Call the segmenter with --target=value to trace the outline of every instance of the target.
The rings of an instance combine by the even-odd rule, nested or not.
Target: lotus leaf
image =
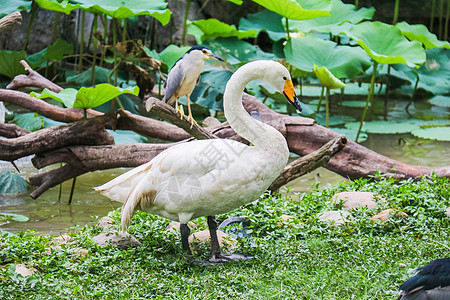
[[[67,107],[70,107],[82,109],[87,109],[96,107],[124,93],[130,93],[137,96],[139,92],[139,88],[137,86],[133,87],[123,88],[116,87],[112,85],[104,83],[89,88],[83,87],[78,90],[70,88],[57,93],[51,91],[46,89],[40,94],[33,92],[29,94],[39,99],[48,98],[52,98],[61,102]]]
[[[209,47],[213,52],[222,57],[231,65],[245,63],[250,61],[264,59],[269,60],[273,60],[277,58],[273,54],[262,51],[259,47],[233,37],[234,38],[218,38],[213,40],[209,40],[205,41],[204,45]]]
[[[61,12],[66,14],[70,14],[71,11],[80,7],[80,5],[76,4],[75,5],[68,2],[70,1],[67,0],[63,1],[53,0],[35,0],[35,1],[41,8],[54,11]]]
[[[331,5],[329,0],[266,0],[253,0],[253,1],[270,10],[288,19],[295,20],[303,20],[310,19],[322,16],[330,16],[329,10],[331,9]]]
[[[420,127],[420,122],[408,120],[404,121],[376,121],[364,122],[362,129],[362,131],[369,133],[385,134],[408,133]],[[345,124],[346,128],[354,130],[358,130],[359,126],[360,126],[360,122],[352,122]]]
[[[312,72],[315,64],[320,67],[324,66],[338,78],[351,78],[362,73],[371,65],[370,60],[366,53],[358,47],[340,46],[333,42],[323,40],[313,36],[309,36],[301,38],[293,38],[288,41],[284,49],[286,60],[295,67],[305,72]]]
[[[429,32],[426,26],[420,24],[416,25],[411,25],[406,22],[402,22],[394,25],[401,30],[402,34],[410,40],[419,41],[424,45],[426,49],[439,48],[443,48],[450,49],[450,44],[447,42],[438,40],[435,34]]]
[[[392,66],[398,73],[392,73],[410,81],[413,87],[419,75],[418,87],[431,92],[436,95],[439,94],[445,94],[449,93],[450,87],[450,51],[443,49],[431,49],[426,51],[427,58],[425,63],[418,69],[412,69],[404,65],[399,64]]]
[[[81,9],[96,14],[105,14],[113,18],[122,19],[140,15],[149,15],[160,21],[162,25],[167,25],[170,20],[171,13],[169,9],[167,9],[167,3],[163,0],[71,0],[71,2],[79,4]]]
[[[24,67],[19,62],[26,59],[26,51],[16,51],[0,50],[0,74],[7,76],[11,78],[15,77],[17,75],[26,73]]]
[[[344,135],[349,139],[355,141],[356,139],[357,134],[357,130],[353,130],[344,128],[331,128],[333,131],[339,134]],[[362,132],[359,136],[358,138],[358,142],[362,142],[366,140],[367,140],[368,136],[366,133]]]
[[[92,74],[92,67],[80,73],[75,73],[75,74],[71,71],[66,71],[66,81],[76,83],[81,86],[90,86]],[[94,83],[97,84],[108,82],[108,77],[110,76],[111,70],[103,67],[96,66],[95,68]],[[125,76],[129,74],[127,72],[118,71],[117,84],[120,86],[127,81],[128,81],[128,77]]]
[[[261,31],[265,31],[273,41],[278,41],[286,36],[286,32],[284,27],[282,23],[282,18],[280,15],[269,10],[264,10],[254,14],[248,14],[246,18],[241,18],[239,25],[239,30],[245,31],[252,30]]]
[[[329,126],[333,126],[342,125],[347,123],[356,121],[354,117],[342,115],[335,115],[329,117]],[[315,118],[316,122],[320,125],[325,125],[326,123],[326,119],[325,115],[321,114],[318,114]]]
[[[412,67],[419,65],[425,62],[426,58],[425,51],[419,42],[415,41],[408,41],[397,27],[376,21],[377,22],[364,22],[350,27],[348,31],[344,32],[354,40],[369,54],[372,59],[381,64],[397,64],[402,63]]]
[[[201,36],[199,37],[203,42],[207,39],[214,39],[220,37],[236,37],[240,39],[252,37],[256,37],[258,33],[256,30],[251,30],[243,31],[239,30],[233,25],[229,25],[216,19],[211,18],[207,20],[203,19],[192,22],[190,24],[188,31],[189,34],[196,35],[198,36],[199,31],[193,31],[191,27],[196,27],[201,30]]]
[[[433,105],[437,106],[450,108],[450,97],[448,96],[438,95],[429,100],[429,102]]]
[[[19,175],[8,170],[2,169],[4,170],[0,170],[0,194],[16,194],[21,193],[27,191],[27,190],[29,186],[25,179],[24,179],[20,176]]]
[[[206,67],[205,70],[207,71],[202,73],[200,82],[195,88],[192,94],[190,99],[195,103],[204,107],[215,110],[223,111],[223,101],[222,97],[225,89],[226,84],[233,73],[229,71],[222,68]]]
[[[447,127],[437,127],[421,128],[413,130],[411,133],[415,136],[420,138],[437,140],[442,141],[450,141],[450,126],[445,126]]]
[[[32,1],[22,0],[9,0],[7,1],[3,1],[0,5],[0,18],[1,18],[16,11],[20,11],[24,10],[28,12],[30,11],[31,7]]]
[[[31,64],[34,69],[40,66],[48,60],[53,60],[60,61],[64,55],[69,55],[73,53],[73,45],[61,39],[57,39],[53,44],[47,46],[46,48],[39,52],[34,54],[27,57],[27,61]]]
[[[320,67],[320,68],[316,65],[314,63],[314,73],[315,73],[317,77],[326,88],[331,89],[341,89],[346,87],[346,86],[343,82],[338,79],[324,66]]]
[[[308,32],[313,31],[320,32],[324,33],[334,31],[334,27],[342,24],[348,22],[356,24],[364,20],[371,20],[375,11],[375,8],[363,8],[356,10],[354,5],[350,4],[345,4],[340,0],[331,0],[331,8],[329,17],[318,17],[313,19],[307,20],[294,20],[290,22],[290,27],[295,28],[299,31],[304,32]]]
[[[36,131],[44,127],[44,120],[42,116],[38,116],[38,114],[36,113],[24,113],[22,114],[18,114],[12,121],[13,123],[22,128],[29,131]]]
[[[12,221],[17,222],[25,222],[29,221],[29,217],[23,215],[11,213],[0,213],[0,222],[8,222]],[[3,231],[2,232],[3,234]]]
[[[125,144],[138,143],[144,143],[148,140],[143,136],[139,134],[132,131],[126,130],[107,130],[109,134],[111,134],[114,138],[114,144],[117,145]]]

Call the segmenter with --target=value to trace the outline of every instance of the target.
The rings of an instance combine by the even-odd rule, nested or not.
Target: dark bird
[[[401,292],[397,300],[450,300],[450,258],[444,258],[440,259],[437,259],[416,270],[419,272],[414,276],[410,278],[400,286]]]

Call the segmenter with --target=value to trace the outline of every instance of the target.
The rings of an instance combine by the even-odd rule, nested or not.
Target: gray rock
[[[343,224],[352,220],[352,216],[349,212],[344,210],[339,210],[341,211],[326,211],[318,214],[318,217],[320,221],[330,223],[334,225],[338,225]]]
[[[355,208],[359,206],[368,208],[373,209],[377,208],[377,204],[376,199],[380,199],[381,202],[387,202],[375,194],[370,192],[342,192],[334,195],[331,201],[336,204],[343,202],[343,207],[348,209]]]
[[[116,246],[121,249],[126,249],[132,247],[137,247],[141,245],[141,244],[137,239],[126,232],[118,231],[109,231],[111,232],[103,233],[93,237],[92,239],[99,247],[104,247],[108,245],[112,245]]]
[[[105,216],[99,221],[97,225],[104,230],[104,231],[109,229],[109,228],[113,226],[114,222],[114,219]]]

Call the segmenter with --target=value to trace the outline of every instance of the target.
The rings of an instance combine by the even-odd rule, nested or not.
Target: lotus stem
[[[387,73],[386,89],[385,91],[384,108],[384,118],[386,121],[387,117],[387,109],[389,96],[390,78],[391,65],[389,63]]]
[[[321,94],[319,100],[318,106],[317,107],[316,114],[318,114],[320,110],[320,108],[322,101],[324,93],[325,87],[326,86],[322,86]]]
[[[127,19],[123,19],[122,37],[122,42],[126,41],[127,29]]]
[[[59,12],[55,12],[55,17],[53,29],[53,42],[55,42],[57,38],[58,34],[59,15]]]
[[[78,69],[80,72],[82,69],[83,64],[84,46],[84,36],[85,18],[85,11],[82,11],[81,24],[80,43],[80,52],[79,56],[80,58],[79,62]]]
[[[358,10],[359,6],[359,0],[355,0],[355,9]]]
[[[103,45],[101,53],[101,56],[99,66],[102,67],[104,62],[106,49],[105,46],[107,44],[108,28],[108,20],[106,14],[104,17],[104,26]]]
[[[330,127],[329,126],[329,102],[330,90],[327,86],[326,91],[326,128]]]
[[[396,24],[398,19],[399,5],[400,0],[396,0],[395,3],[394,11],[393,24],[394,25]]]
[[[432,5],[431,9],[430,22],[429,30],[432,31],[433,31],[434,23],[435,10],[436,4],[436,0],[432,0]]]
[[[184,46],[186,42],[187,25],[187,21],[190,8],[191,4],[191,0],[187,0],[186,5],[185,14],[183,24],[182,40],[181,44],[183,44],[180,46]]]
[[[444,0],[440,0],[440,6],[439,11],[440,9],[439,18],[439,32],[438,30],[439,38],[442,39],[443,37],[442,33],[443,19],[444,4]]]
[[[117,19],[113,19],[113,47],[116,47],[117,39]],[[117,55],[115,50],[114,52],[114,73],[114,86],[117,86]]]
[[[98,41],[96,37],[97,28],[97,24],[98,16],[97,14],[94,15],[93,26],[94,35],[93,42],[93,55],[92,66],[91,81],[91,85],[94,85],[95,79],[95,68],[96,64],[97,48]]]
[[[24,44],[23,48],[22,50],[26,51],[26,50],[29,40],[33,24],[38,12],[39,12],[40,8],[40,7],[34,0],[32,3],[31,11],[31,15],[27,30],[26,38]]]
[[[285,18],[286,31],[287,35],[287,39],[289,40],[291,39],[290,34],[289,25],[288,18]]]
[[[447,2],[447,7],[445,20],[444,31],[444,36],[443,40],[446,41],[448,40],[448,31],[449,23],[450,7],[450,2]]]
[[[371,75],[371,80],[368,97],[367,98],[365,107],[362,114],[361,121],[357,134],[355,141],[356,142],[357,142],[361,131],[366,114],[368,109],[369,103],[371,103],[371,99],[373,98],[374,90],[374,86],[376,74],[376,72],[378,64],[375,60],[374,62],[373,69],[372,77]]]
[[[71,190],[69,198],[69,200],[68,204],[70,205],[72,202],[74,191],[76,183],[76,177],[74,177],[72,183]]]
[[[411,116],[411,114],[409,112],[409,107],[413,102],[415,100],[415,96],[417,91],[418,85],[420,78],[417,73],[416,75],[417,79],[416,80],[413,92],[411,96],[411,98],[406,107],[405,108],[405,109],[407,113],[407,114]]]

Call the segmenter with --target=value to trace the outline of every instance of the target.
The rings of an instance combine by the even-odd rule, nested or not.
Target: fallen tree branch
[[[114,142],[113,138],[105,129],[105,118],[99,118],[80,121],[75,123],[61,125],[36,131],[17,138],[7,139],[0,139],[0,160],[13,161],[19,158],[33,154],[37,154],[49,151],[53,149],[74,145],[98,145],[111,144]]]
[[[21,25],[22,23],[22,17],[20,13],[21,12],[14,12],[0,19],[0,34],[6,31],[13,29],[13,28]]]
[[[42,89],[46,88],[54,92],[59,93],[63,88],[57,85],[40,74],[32,69],[27,63],[26,61],[22,60],[20,62],[24,67],[25,71],[29,73],[28,75],[19,75],[14,78],[11,83],[7,85],[7,89],[17,90],[21,88],[32,87],[36,87]]]
[[[30,132],[24,129],[23,129],[15,124],[12,124],[0,123],[0,136],[8,138],[14,138],[26,135],[26,134],[30,133]]]
[[[134,167],[146,163],[162,151],[173,145],[173,144],[137,144],[115,145],[87,146],[74,146],[58,149],[48,152],[36,155],[32,160],[33,165],[38,169],[57,163],[67,163],[63,166],[45,173],[39,173],[29,177],[31,185],[38,187],[30,195],[34,200],[47,190],[65,181],[70,179],[92,171],[116,168],[119,166],[124,167]]]
[[[287,184],[291,181],[308,173],[322,166],[328,162],[334,154],[335,154],[347,145],[347,139],[343,136],[339,136],[330,141],[324,145],[319,149],[300,158],[292,162],[286,166],[282,172],[278,177],[271,185],[268,189],[271,191],[275,191]]]

